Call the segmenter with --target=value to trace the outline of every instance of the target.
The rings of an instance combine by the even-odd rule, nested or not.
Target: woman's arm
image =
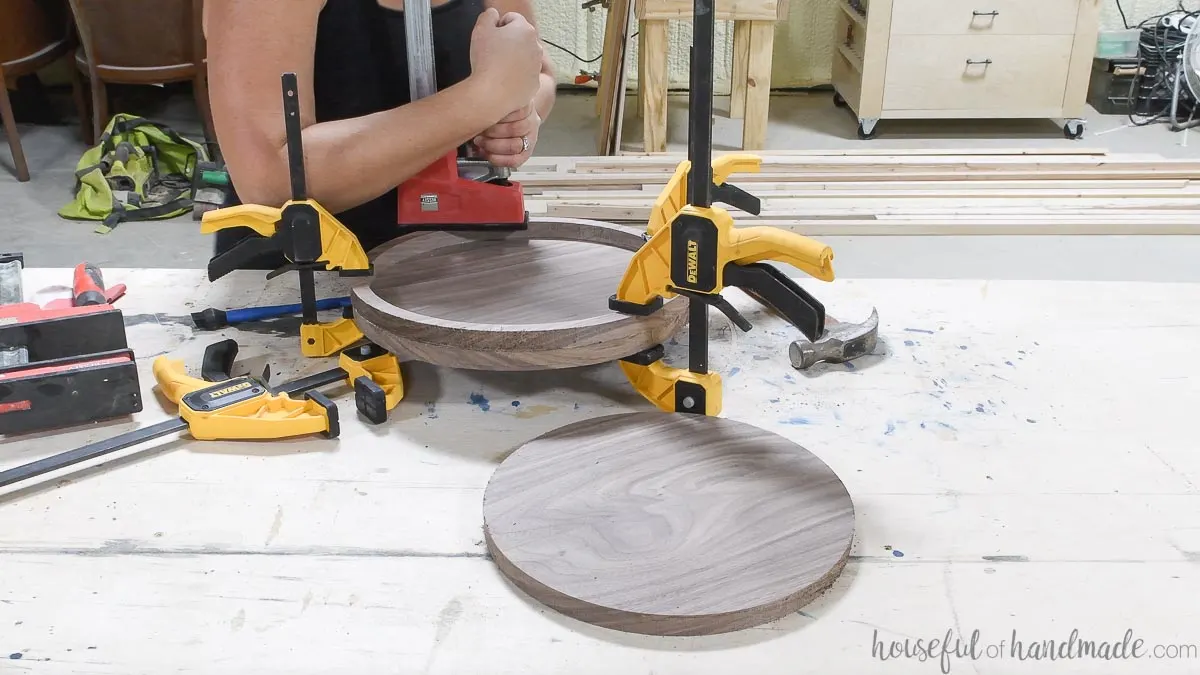
[[[312,79],[317,20],[325,0],[207,0],[204,9],[210,100],[216,134],[240,198],[248,203],[281,204],[290,197],[280,78],[284,72],[296,72],[299,81],[304,152],[309,195],[335,214],[378,197],[454,149],[528,100],[539,84],[531,75],[542,55],[533,28],[523,20],[498,27],[499,15],[490,11],[481,16],[472,38],[472,75],[464,81],[424,99],[386,111],[345,120],[315,123]]]
[[[533,99],[533,107],[541,119],[545,120],[549,115],[555,103],[557,83],[553,63],[543,48],[543,52],[539,82],[539,88]],[[508,12],[514,12],[522,15],[535,29],[540,31],[537,24],[532,0],[488,0],[486,5],[494,8],[502,15]]]

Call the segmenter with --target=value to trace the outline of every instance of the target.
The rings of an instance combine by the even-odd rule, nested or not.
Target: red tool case
[[[74,307],[47,308],[31,303],[0,305],[0,347],[23,346],[28,352],[27,362],[0,368],[0,435],[9,435],[90,422],[140,412],[143,405],[134,353],[128,347],[122,312],[108,304]]]

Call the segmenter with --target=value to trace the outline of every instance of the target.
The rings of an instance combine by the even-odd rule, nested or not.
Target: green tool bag
[[[63,218],[102,221],[95,231],[106,234],[123,221],[169,218],[192,211],[193,177],[198,162],[209,161],[208,153],[202,145],[183,137],[168,127],[142,118],[119,113],[111,121],[96,146],[85,152],[77,165],[74,199],[58,211]]]

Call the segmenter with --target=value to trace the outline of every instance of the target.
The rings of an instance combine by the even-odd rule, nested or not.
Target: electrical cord
[[[603,55],[602,53],[599,55],[591,59],[586,59],[570,50],[549,40],[543,38],[542,41],[549,45],[562,51],[583,63],[592,63],[601,59]]]
[[[586,64],[598,61],[603,57],[603,53],[591,59],[586,59],[572,51],[564,47],[542,37],[542,41],[547,44],[564,52],[579,61]],[[638,32],[634,32],[626,40],[631,40],[638,35]]]
[[[1147,126],[1151,124],[1169,121],[1172,95],[1177,77],[1177,65],[1189,33],[1177,27],[1186,19],[1190,17],[1194,20],[1200,17],[1200,10],[1185,9],[1183,0],[1177,0],[1177,10],[1146,18],[1135,27],[1140,31],[1138,49],[1139,73],[1131,78],[1128,95],[1128,118],[1132,126]],[[1180,83],[1181,98],[1187,96],[1187,101],[1181,101],[1180,111],[1187,111],[1189,117],[1195,114],[1196,103],[1185,83]],[[1158,100],[1164,101],[1161,109],[1147,114],[1138,114],[1139,103],[1142,99],[1148,103]],[[1134,28],[1129,26],[1119,0],[1115,2],[1127,28]],[[1177,19],[1171,27],[1162,20],[1167,17],[1173,17]]]

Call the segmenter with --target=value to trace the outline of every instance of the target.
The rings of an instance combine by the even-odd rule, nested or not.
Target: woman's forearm
[[[304,129],[302,137],[309,197],[336,213],[377,198],[419,172],[438,159],[474,137],[478,129],[495,123],[503,114],[484,102],[495,99],[478,80],[468,79],[426,98],[392,109],[360,117],[312,124]],[[262,184],[237,188],[246,202],[280,204],[290,196],[287,168],[287,150],[285,144],[278,148],[278,161],[273,180],[260,179]]]

